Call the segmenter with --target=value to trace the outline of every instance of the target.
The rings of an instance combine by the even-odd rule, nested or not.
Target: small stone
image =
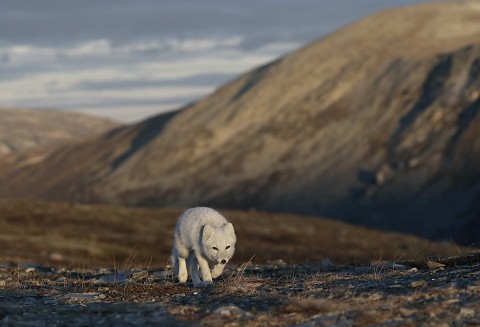
[[[476,292],[480,293],[480,286],[476,285],[469,285],[471,286],[467,286],[467,290],[470,291]]]
[[[222,309],[218,310],[214,313],[222,315],[223,316],[230,316],[231,314],[229,310],[227,309]]]
[[[148,278],[148,271],[144,270],[137,272],[131,274],[130,278],[133,280],[138,281],[143,280]]]
[[[96,301],[96,297],[100,295],[99,293],[69,293],[62,295],[60,298],[63,300],[71,302],[89,303],[94,302]]]
[[[6,286],[6,280],[0,280],[0,287],[2,287]]]
[[[280,266],[285,266],[287,265],[285,261],[281,259],[276,259],[278,260],[270,260],[267,262],[269,265]]]
[[[422,279],[420,280],[413,281],[408,285],[412,288],[415,288],[422,287],[426,285],[426,281]]]
[[[461,308],[460,311],[460,315],[463,317],[474,317],[476,312],[474,309],[468,308]]]
[[[389,285],[388,288],[393,289],[398,289],[403,287],[403,286],[399,284],[395,284],[393,285]]]
[[[399,312],[404,316],[410,316],[415,314],[415,310],[410,309],[406,308],[399,308]]]
[[[431,269],[444,269],[445,265],[444,264],[429,260],[428,259],[427,264],[428,268]]]
[[[394,170],[388,165],[383,165],[380,169],[375,175],[375,181],[377,185],[382,185],[391,180],[394,176]]]
[[[63,255],[58,252],[54,252],[49,255],[49,259],[52,261],[59,262],[64,260]]]
[[[34,264],[21,264],[20,266],[19,264],[19,269],[24,271],[28,273],[32,273],[34,272],[41,275],[47,275],[52,273],[56,270],[52,268]]]
[[[383,295],[379,293],[375,293],[371,294],[368,298],[369,300],[376,301],[383,299]]]
[[[100,294],[94,297],[96,300],[102,300],[106,298],[106,295],[104,294]]]
[[[213,311],[213,314],[222,316],[223,317],[234,317],[238,318],[244,316],[245,312],[243,310],[238,307],[234,305],[228,305],[226,306],[222,306]]]
[[[185,297],[187,295],[183,293],[179,293],[177,294],[173,294],[172,297],[177,298]]]
[[[417,158],[413,158],[409,160],[408,163],[408,167],[411,168],[416,168],[414,167],[418,166],[419,162],[419,159]]]

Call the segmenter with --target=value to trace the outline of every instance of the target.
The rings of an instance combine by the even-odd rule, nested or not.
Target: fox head
[[[213,227],[209,225],[205,225],[202,232],[202,242],[203,252],[209,260],[215,264],[226,264],[230,260],[234,253],[235,249],[236,237],[233,226],[230,222],[220,227]]]

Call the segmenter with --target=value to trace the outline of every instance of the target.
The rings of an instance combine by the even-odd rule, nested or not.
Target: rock
[[[182,293],[177,293],[179,294],[173,294],[172,297],[177,298],[181,298],[186,297],[186,294]]]
[[[54,252],[49,255],[49,259],[52,261],[59,262],[64,260],[63,255],[58,252]]]
[[[408,162],[407,166],[410,168],[414,168],[418,166],[419,162],[419,159],[417,158],[411,158]]]
[[[55,269],[50,267],[46,267],[41,265],[35,264],[30,264],[26,263],[28,264],[21,264],[17,267],[21,270],[24,270],[25,272],[30,273],[36,272],[36,273],[45,275],[46,274],[50,274],[55,272]]]
[[[415,314],[416,312],[415,310],[406,308],[400,308],[398,309],[400,313],[404,316],[410,316]]]
[[[386,183],[391,180],[394,176],[394,170],[388,165],[384,164],[376,174],[375,177],[375,181],[377,185],[382,185]]]
[[[253,318],[253,314],[249,312],[246,312],[238,307],[234,305],[226,305],[228,306],[223,306],[219,307],[213,311],[212,315],[217,315],[225,318],[244,319],[251,319]]]
[[[460,316],[465,317],[466,317],[470,318],[475,316],[476,311],[474,309],[468,308],[461,308],[460,311]]]
[[[368,298],[369,300],[376,301],[383,299],[383,295],[380,293],[375,293],[371,294]]]
[[[445,264],[439,263],[434,261],[428,260],[427,263],[428,268],[431,269],[443,269],[444,266],[445,268]]]
[[[389,285],[388,288],[391,289],[398,289],[403,288],[403,286],[399,284],[392,284],[394,285]]]
[[[68,293],[61,296],[60,299],[68,302],[83,303],[92,303],[98,301],[97,297],[101,295],[100,293],[95,293],[91,292],[93,293]]]
[[[412,288],[416,288],[425,286],[426,285],[426,281],[422,279],[418,280],[417,280],[410,282],[409,286]]]
[[[134,281],[139,281],[144,280],[148,278],[148,271],[144,270],[136,272],[135,272],[130,275],[130,279]]]

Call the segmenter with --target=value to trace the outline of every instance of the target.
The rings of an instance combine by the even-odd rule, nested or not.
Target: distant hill
[[[23,151],[48,147],[98,134],[119,125],[119,123],[106,119],[82,114],[62,112],[58,111],[15,109],[0,108],[0,155],[23,152]]]
[[[116,206],[80,205],[56,202],[26,201],[0,201],[0,244],[2,248],[1,257],[2,261],[66,264],[78,267],[117,267],[121,269],[128,267],[165,266],[170,258],[175,225],[183,209],[178,208],[150,209],[125,208]],[[256,263],[266,263],[270,261],[282,260],[287,263],[297,263],[320,262],[327,259],[336,264],[369,263],[373,261],[418,259],[434,255],[451,256],[467,250],[450,243],[435,243],[410,235],[373,230],[327,219],[250,211],[218,210],[234,224],[238,240],[233,261],[241,264],[252,259]]]
[[[155,117],[135,125],[121,128],[101,137],[78,144],[62,147],[35,161],[0,163],[0,195],[4,197],[32,197],[88,202],[119,203],[134,206],[191,206],[200,204],[245,209],[251,208],[325,216],[383,229],[407,232],[435,239],[452,239],[467,244],[479,241],[480,207],[480,2],[456,2],[427,4],[382,12],[350,25],[283,58],[247,73],[220,88],[215,93],[180,111]]]

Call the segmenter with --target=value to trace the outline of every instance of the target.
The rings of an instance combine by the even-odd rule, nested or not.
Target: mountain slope
[[[343,219],[370,226],[409,232],[437,239],[453,239],[465,243],[479,241],[473,230],[480,225],[480,116],[480,2],[428,4],[379,13],[348,26],[279,60],[247,73],[179,113],[158,117],[89,142],[61,148],[51,153],[41,162],[18,169],[19,163],[4,163],[0,179],[0,196],[36,196],[41,198],[156,206],[190,206],[199,204],[314,214]]]
[[[98,134],[119,125],[118,123],[110,120],[97,117],[74,113],[70,113],[44,110],[33,110],[0,108],[0,155],[22,152],[28,150],[48,147]]]

